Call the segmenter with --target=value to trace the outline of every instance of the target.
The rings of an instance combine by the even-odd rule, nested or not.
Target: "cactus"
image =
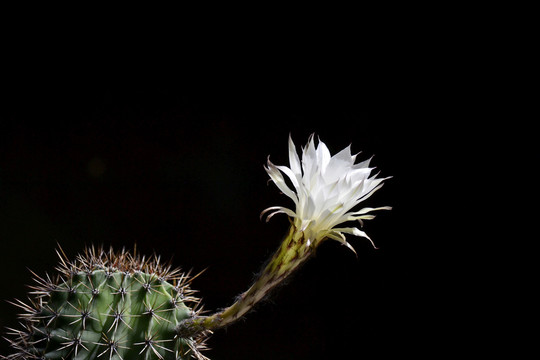
[[[302,161],[298,156],[294,142],[289,138],[289,167],[275,165],[268,159],[266,170],[271,179],[284,194],[293,200],[295,208],[291,209],[281,206],[273,206],[263,211],[261,217],[267,213],[267,221],[279,212],[288,215],[291,225],[279,248],[266,265],[253,285],[230,306],[207,316],[201,316],[200,300],[195,297],[189,287],[190,276],[161,263],[157,255],[148,259],[125,251],[116,253],[112,250],[89,248],[73,262],[69,262],[60,250],[59,275],[53,280],[34,275],[38,285],[33,287],[31,304],[17,303],[25,312],[22,316],[23,330],[10,330],[15,339],[10,340],[16,353],[2,359],[35,359],[92,360],[106,356],[111,360],[157,359],[164,360],[207,359],[200,353],[205,347],[205,340],[212,331],[230,325],[243,316],[310,258],[320,244],[328,239],[335,240],[355,251],[346,239],[345,234],[363,237],[371,241],[367,234],[356,227],[339,227],[341,223],[373,219],[372,211],[390,209],[390,207],[352,209],[381,188],[385,179],[370,176],[369,159],[355,165],[356,155],[351,155],[350,146],[332,157],[323,141],[316,146],[312,135],[302,153]]]
[[[58,251],[60,258],[59,273],[56,278],[34,276],[36,284],[30,293],[33,297],[30,305],[20,302],[15,304],[23,309],[23,330],[10,329],[15,338],[10,340],[12,347],[18,352],[4,359],[94,359],[99,358],[128,360],[133,359],[170,359],[183,360],[191,358],[206,359],[201,353],[204,348],[205,332],[199,333],[196,337],[184,338],[177,336],[175,329],[180,322],[197,314],[199,301],[188,286],[192,278],[178,269],[172,269],[170,265],[162,265],[158,256],[147,258],[124,251],[116,253],[111,249],[107,251],[90,247],[73,262],[69,262],[62,251]]]

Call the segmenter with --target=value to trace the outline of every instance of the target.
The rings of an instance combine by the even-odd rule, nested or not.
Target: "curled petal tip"
[[[355,254],[356,258],[358,258],[358,255],[354,248],[350,245],[351,244],[345,241],[344,244],[348,248]]]

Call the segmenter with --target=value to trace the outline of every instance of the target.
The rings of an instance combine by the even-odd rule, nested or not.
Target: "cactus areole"
[[[6,359],[147,359],[206,359],[200,352],[204,347],[205,331],[194,337],[185,338],[178,336],[175,329],[180,322],[195,315],[200,300],[194,297],[189,287],[190,277],[177,269],[161,265],[158,257],[154,256],[147,259],[125,251],[116,253],[112,250],[89,248],[73,262],[69,262],[60,250],[59,275],[54,279],[35,276],[36,283],[31,292],[33,298],[30,305],[20,302],[16,304],[25,311],[21,316],[25,330],[12,330],[12,347],[18,350],[17,354],[9,355]]]

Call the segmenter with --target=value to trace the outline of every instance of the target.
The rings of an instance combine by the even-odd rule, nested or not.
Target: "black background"
[[[447,142],[456,132],[456,116],[463,115],[455,105],[466,103],[456,63],[438,60],[444,53],[430,40],[417,42],[414,36],[396,32],[378,47],[364,50],[331,41],[272,51],[250,44],[240,47],[206,45],[213,50],[184,64],[188,52],[172,55],[157,51],[129,50],[113,40],[98,52],[68,41],[51,44],[45,38],[13,47],[15,54],[6,68],[0,134],[0,270],[3,274],[0,299],[25,298],[25,284],[32,283],[28,268],[39,274],[55,272],[57,242],[71,258],[91,243],[131,248],[136,243],[140,253],[157,253],[186,270],[207,271],[193,282],[209,311],[229,305],[236,295],[246,290],[287,229],[287,218],[276,216],[269,224],[259,221],[259,212],[272,205],[292,205],[269,181],[263,166],[269,154],[274,163],[287,165],[287,139],[290,133],[299,147],[315,132],[334,154],[350,144],[361,160],[375,154],[372,164],[385,176],[394,176],[364,205],[368,206],[394,206],[391,212],[382,212],[364,228],[380,249],[374,250],[366,239],[349,238],[359,257],[335,242],[324,243],[299,273],[239,323],[213,334],[207,356],[214,359],[336,359],[352,352],[361,358],[381,358],[391,354],[427,356],[455,351],[456,344],[468,343],[463,332],[459,337],[449,332],[461,301],[452,291],[454,271],[446,266],[461,245],[448,240],[453,237],[445,215],[455,190],[447,186],[443,165],[449,163]],[[0,327],[17,326],[15,307],[2,301],[0,305]]]

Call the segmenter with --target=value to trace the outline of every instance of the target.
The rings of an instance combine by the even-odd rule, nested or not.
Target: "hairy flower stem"
[[[272,257],[253,285],[244,293],[239,296],[236,302],[229,307],[210,316],[197,316],[184,320],[177,328],[178,335],[190,337],[207,330],[214,330],[228,325],[236,321],[249,311],[258,302],[271,292],[270,291],[282,282],[298,268],[304,261],[308,259],[312,251],[311,247],[303,232],[299,230],[292,224],[288,233],[284,239],[280,247]]]

